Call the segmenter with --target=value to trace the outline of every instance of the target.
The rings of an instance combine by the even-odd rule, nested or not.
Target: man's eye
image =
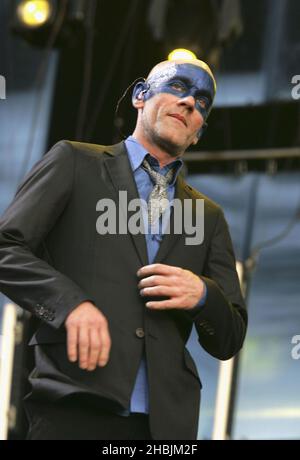
[[[198,104],[202,107],[200,108],[206,109],[207,107],[207,102],[206,100],[202,98],[198,98],[197,100]]]
[[[173,82],[175,83],[171,83],[171,87],[177,91],[180,92],[184,92],[185,90],[185,89],[184,85],[181,84],[177,82]]]

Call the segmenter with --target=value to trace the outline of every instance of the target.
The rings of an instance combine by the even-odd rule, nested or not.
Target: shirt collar
[[[129,136],[125,141],[125,143],[128,153],[129,158],[133,172],[135,172],[141,165],[146,156],[147,160],[152,167],[157,171],[164,175],[171,169],[175,170],[172,182],[169,184],[173,186],[183,165],[183,161],[180,157],[162,168],[159,168],[159,164],[156,158],[151,155],[133,136]]]

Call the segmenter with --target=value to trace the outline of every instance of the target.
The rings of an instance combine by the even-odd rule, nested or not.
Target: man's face
[[[141,122],[146,135],[153,141],[159,144],[175,155],[186,150],[189,145],[197,143],[199,133],[207,117],[213,101],[215,91],[213,79],[205,70],[198,66],[188,63],[179,64],[171,63],[158,68],[151,73],[147,81],[148,89],[144,94],[144,104]]]

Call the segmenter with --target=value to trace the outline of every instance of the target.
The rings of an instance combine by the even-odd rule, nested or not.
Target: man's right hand
[[[65,326],[67,330],[67,347],[68,357],[71,362],[75,362],[79,357],[79,365],[81,369],[85,369],[90,371],[95,370],[97,365],[104,367],[108,362],[111,345],[111,340],[109,332],[107,319],[91,302],[87,301],[82,303],[71,312],[66,319]]]

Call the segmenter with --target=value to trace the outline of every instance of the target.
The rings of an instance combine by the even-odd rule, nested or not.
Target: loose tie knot
[[[173,178],[173,169],[169,170],[165,176],[159,173],[152,169],[152,168],[145,158],[142,164],[149,174],[153,181],[155,185],[152,191],[149,196],[148,203],[148,220],[151,227],[157,222],[160,217],[168,207],[169,205],[167,190],[169,185]]]

